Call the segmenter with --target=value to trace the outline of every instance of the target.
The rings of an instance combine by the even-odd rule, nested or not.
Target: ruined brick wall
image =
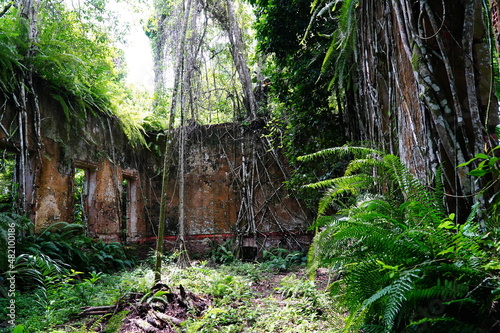
[[[85,169],[86,177],[85,211],[88,234],[106,240],[133,240],[147,235],[144,213],[144,199],[142,183],[147,181],[154,163],[148,163],[148,151],[143,148],[135,148],[129,142],[116,119],[97,111],[92,112],[88,111],[86,116],[66,117],[59,103],[52,99],[43,84],[39,84],[37,94],[39,115],[37,116],[32,105],[27,109],[24,140],[28,143],[25,155],[21,154],[22,148],[20,134],[20,109],[13,100],[7,100],[2,112],[2,131],[0,131],[0,147],[18,156],[18,167],[27,174],[29,184],[21,196],[26,198],[26,206],[24,212],[34,223],[35,231],[39,232],[48,226],[58,221],[73,222],[75,204],[73,193],[74,186],[75,168]],[[124,189],[122,183],[125,178],[133,189],[133,207],[124,206],[122,193]],[[28,156],[24,160],[20,156]],[[149,167],[140,169],[145,165]],[[136,161],[141,161],[141,166]]]
[[[164,147],[163,136],[153,133],[148,136],[150,147],[132,146],[115,118],[97,111],[87,113],[86,117],[66,117],[61,107],[41,85],[38,94],[40,121],[37,127],[33,107],[28,109],[26,130],[27,156],[22,167],[26,172],[27,183],[25,196],[27,204],[26,213],[34,223],[37,232],[56,222],[63,221],[72,222],[75,204],[73,193],[76,168],[84,170],[86,179],[84,204],[88,235],[108,241],[117,240],[140,242],[153,240],[157,231],[161,190],[161,175],[162,157],[158,152]],[[276,245],[280,245],[280,236],[287,241],[299,242],[297,237],[282,236],[300,234],[306,231],[311,217],[285,189],[282,183],[286,178],[288,169],[278,151],[271,150],[263,136],[264,124],[258,121],[249,125],[229,124],[202,126],[193,123],[187,128],[185,210],[188,234],[193,243],[208,238],[221,240],[235,235],[239,241],[255,245],[257,237],[265,238],[278,233]],[[0,148],[19,154],[21,148],[19,135],[11,135],[19,132],[19,109],[12,100],[7,100],[2,110],[0,138]],[[175,245],[178,217],[177,154],[174,153],[168,190],[167,235],[166,239],[167,247]],[[249,206],[252,215],[249,219]]]
[[[187,129],[188,135],[186,152],[185,181],[185,206],[186,229],[193,244],[215,234],[218,241],[236,236],[236,242],[252,244],[263,243],[265,238],[273,239],[274,246],[300,247],[298,235],[305,233],[313,217],[286,189],[282,183],[288,178],[289,169],[278,151],[271,150],[265,136],[264,122],[256,121],[248,125],[230,123],[207,126],[200,126],[193,123]],[[178,215],[177,157],[176,153],[169,183],[168,198],[169,206],[167,214],[167,234],[172,236],[177,234]],[[250,204],[251,210],[244,205]]]

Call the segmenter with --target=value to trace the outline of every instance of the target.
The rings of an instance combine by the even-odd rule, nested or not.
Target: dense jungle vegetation
[[[87,237],[79,221],[59,222],[35,235],[32,223],[16,207],[15,168],[5,152],[0,167],[0,332],[484,332],[500,332],[500,234],[499,143],[481,139],[483,133],[465,130],[455,137],[458,159],[451,158],[423,176],[407,156],[421,148],[367,140],[370,136],[352,112],[363,95],[372,103],[379,95],[361,94],[363,66],[358,25],[365,23],[356,15],[375,2],[356,0],[264,0],[232,1],[199,0],[136,2],[137,12],[149,8],[152,14],[141,22],[153,48],[155,79],[153,93],[127,84],[123,50],[118,47],[126,36],[106,1],[90,0],[71,4],[50,0],[23,2],[0,0],[0,88],[5,99],[22,106],[34,92],[34,82],[42,82],[50,96],[60,104],[68,121],[84,122],[88,113],[106,113],[118,116],[127,135],[137,144],[144,144],[144,132],[161,133],[186,124],[190,118],[204,125],[235,120],[246,124],[257,118],[266,120],[270,143],[283,150],[294,172],[286,184],[318,212],[310,227],[316,234],[307,254],[279,248],[265,250],[257,262],[244,262],[236,257],[232,243],[211,244],[211,251],[182,268],[179,264],[182,252],[136,258],[135,249],[118,243],[102,243]],[[474,17],[485,22],[487,34],[478,39],[489,42],[487,68],[491,74],[491,93],[498,90],[498,57],[492,24],[492,8],[484,1],[442,1],[442,8],[429,7],[428,1],[378,1],[393,4],[394,15],[416,13],[413,24],[429,35],[416,35],[410,51],[412,74],[431,70],[439,59],[454,98],[458,96],[444,42],[467,45],[467,28],[453,41],[452,21]],[[420,80],[418,95],[434,116],[452,104],[434,102],[447,87],[435,85],[431,74]],[[394,135],[406,122],[397,123],[391,109],[384,109],[382,113],[393,116],[380,138]],[[15,230],[16,256],[8,256],[10,230]],[[381,47],[371,58],[382,64],[388,52]],[[439,124],[459,117],[457,109],[438,119]],[[375,77],[385,83],[397,81],[388,71]],[[498,111],[495,107],[493,129],[483,136],[498,134]],[[446,17],[446,10],[464,9],[464,16]],[[16,301],[15,323],[8,305],[14,294]],[[427,151],[423,156],[452,154],[441,147],[438,152]],[[399,97],[388,103],[396,109],[405,94],[393,93]],[[456,190],[466,180],[474,191]],[[16,289],[11,291],[9,278],[16,273]],[[466,148],[473,135],[477,150]],[[422,51],[427,40],[434,49],[427,53]],[[485,104],[499,104],[496,95]],[[458,61],[468,62],[465,52]],[[478,15],[469,15],[475,5]],[[437,25],[434,14],[443,17]],[[469,95],[468,109],[474,104]]]

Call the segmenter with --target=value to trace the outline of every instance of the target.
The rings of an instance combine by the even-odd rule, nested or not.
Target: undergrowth
[[[0,244],[7,244],[7,236],[16,240],[15,254],[6,261],[0,261],[0,325],[5,324],[2,318],[7,318],[7,305],[10,300],[15,299],[16,323],[22,323],[29,329],[19,332],[43,332],[46,328],[64,324],[83,306],[89,305],[94,301],[96,292],[99,293],[99,301],[106,302],[114,302],[122,291],[114,289],[105,289],[100,294],[97,280],[113,281],[113,276],[105,274],[132,268],[135,264],[135,259],[127,255],[122,245],[118,243],[104,243],[85,236],[82,225],[59,222],[54,224],[37,234],[31,232],[32,222],[20,215],[9,212],[0,212]],[[7,280],[15,276],[16,295],[13,296]],[[2,257],[7,258],[5,246],[0,246]]]
[[[276,270],[271,270],[260,263],[234,261],[226,265],[214,266],[201,261],[189,268],[182,269],[172,263],[165,263],[162,272],[162,281],[173,289],[178,289],[181,284],[184,289],[211,300],[211,307],[199,316],[193,316],[181,325],[178,332],[305,332],[336,332],[342,325],[342,314],[332,306],[325,291],[319,289],[313,281],[299,274],[302,270],[287,275],[283,273],[277,277]],[[95,274],[83,280],[76,280],[73,274],[62,275],[56,280],[51,281],[52,285],[46,295],[30,292],[22,292],[17,295],[17,322],[22,324],[27,332],[95,332],[96,328],[103,332],[118,332],[126,313],[119,313],[107,316],[79,317],[77,315],[83,306],[95,306],[112,305],[130,293],[148,293],[154,281],[154,273],[148,265],[144,264],[133,269],[113,274]],[[10,329],[0,329],[0,332],[10,332]],[[261,293],[263,288],[267,291]]]
[[[415,178],[396,156],[361,147],[342,147],[322,151],[302,158],[311,159],[328,153],[343,157],[350,153],[354,158],[348,166],[344,176],[309,185],[313,188],[322,190],[324,195],[320,202],[315,226],[319,232],[314,240],[309,253],[310,266],[313,270],[321,266],[338,269],[342,277],[331,286],[332,295],[350,311],[345,331],[380,332],[495,332],[499,318],[497,305],[500,292],[500,280],[498,276],[500,265],[497,223],[482,223],[478,213],[479,203],[475,205],[468,219],[463,223],[458,223],[455,214],[445,210],[444,189],[438,173],[434,190],[429,188]],[[470,172],[470,176],[483,176],[491,172],[498,177],[497,159],[492,151],[491,155],[480,154],[476,159],[482,160],[477,169]],[[498,212],[498,203],[492,200],[489,218],[499,219],[493,212]],[[331,206],[337,212],[333,215],[328,213]]]

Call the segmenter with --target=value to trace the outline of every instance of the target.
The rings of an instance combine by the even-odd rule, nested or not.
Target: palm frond
[[[81,224],[75,223],[69,223],[64,221],[60,221],[53,224],[52,224],[41,231],[38,237],[41,238],[47,233],[58,233],[62,239],[76,234],[80,234],[83,232],[84,228]]]

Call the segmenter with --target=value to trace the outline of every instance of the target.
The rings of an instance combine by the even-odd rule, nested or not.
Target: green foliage
[[[48,227],[38,234],[28,235],[18,241],[17,248],[18,253],[29,256],[37,257],[42,255],[69,268],[86,273],[97,272],[111,272],[123,269],[131,268],[134,264],[134,260],[129,258],[124,251],[123,246],[119,243],[104,243],[84,236],[83,232],[84,230],[81,224],[63,222],[59,222]]]
[[[337,332],[342,325],[342,316],[328,300],[326,293],[318,289],[312,281],[296,275],[280,278],[271,274],[258,263],[244,263],[235,261],[229,265],[224,265],[217,267],[207,267],[203,262],[183,270],[173,263],[165,265],[162,280],[166,284],[173,287],[181,284],[186,290],[200,295],[213,305],[205,312],[191,317],[178,329],[184,332],[257,332],[276,333],[280,332],[311,333]],[[26,332],[92,332],[98,329],[104,332],[117,332],[127,312],[118,313],[111,317],[107,315],[81,319],[75,315],[81,311],[81,307],[111,305],[129,293],[144,293],[146,300],[156,295],[148,294],[154,279],[154,273],[150,268],[139,266],[132,270],[119,272],[112,275],[95,273],[81,281],[74,279],[73,273],[68,270],[61,274],[48,275],[44,278],[46,282],[46,290],[34,289],[17,294],[17,319],[25,328]],[[271,295],[261,294],[258,287],[266,284],[273,284],[267,288]],[[273,293],[274,279],[279,283],[277,293]],[[2,315],[4,300],[0,298],[0,316]],[[161,293],[157,293],[156,298],[165,298]],[[0,332],[11,332],[3,330],[0,328]]]
[[[79,224],[84,225],[85,221],[84,196],[85,170],[81,169],[75,169],[74,183],[73,190],[74,207],[73,218],[73,222]]]
[[[11,245],[11,251],[8,252],[9,246],[9,239],[15,247],[25,232],[29,230],[32,225],[32,223],[25,217],[9,211],[5,212],[0,212],[0,273],[8,271],[10,266],[9,259],[9,254],[14,256]]]
[[[30,302],[29,306],[24,302],[24,298],[18,294],[16,296],[16,311],[18,315],[16,319],[29,327],[31,324],[31,320],[22,321],[19,317],[23,317],[24,308],[29,309],[29,312],[37,317],[36,321],[36,325],[42,328],[49,324],[55,325],[63,323],[60,318],[68,318],[64,313],[68,312],[68,304],[71,304],[74,295],[71,294],[73,277],[80,273],[69,269],[66,265],[43,254],[34,255],[28,254],[21,254],[16,259],[15,269],[17,286],[24,285],[30,292]],[[44,318],[41,322],[39,318]]]
[[[9,261],[2,261],[0,285],[0,291],[5,290],[5,272],[10,270],[15,271],[17,292],[16,299],[16,309],[19,321],[26,325],[30,332],[45,332],[47,327],[63,324],[81,308],[74,304],[87,305],[95,298],[91,291],[106,277],[102,272],[113,272],[133,267],[134,261],[124,253],[122,245],[118,243],[105,244],[86,237],[82,234],[83,226],[79,224],[72,224],[65,222],[59,222],[47,228],[37,235],[26,235],[27,230],[31,227],[30,221],[23,217],[10,212],[2,212],[0,216],[0,233],[3,238],[14,233],[16,240],[16,256],[11,270]],[[7,242],[1,241],[2,259],[7,259],[6,250]],[[101,295],[101,301],[109,300]],[[78,283],[77,278],[83,280]]]
[[[80,281],[75,278],[78,272],[67,270],[56,274],[46,274],[43,278],[45,284],[34,287],[26,291],[20,291],[16,296],[16,322],[22,322],[27,332],[76,332],[87,333],[98,327],[106,316],[96,319],[92,327],[86,328],[86,323],[75,320],[82,307],[109,305],[114,303],[128,291],[125,282],[131,275],[127,272],[114,276],[100,274],[96,280],[96,273],[93,278]],[[113,332],[113,326],[121,325],[121,322],[116,322],[123,318],[124,314],[117,314],[115,319],[111,318],[105,332]]]
[[[15,156],[4,151],[2,158],[0,161],[0,212],[5,211],[12,211],[17,195],[17,190],[18,184],[15,182],[14,175],[16,168],[16,163]]]
[[[209,250],[208,255],[211,260],[215,263],[227,264],[233,262],[236,258],[234,254],[234,240],[231,238],[226,240],[222,243],[212,240],[207,238],[206,241],[209,246]]]
[[[316,0],[315,6],[323,5],[327,8],[334,6],[331,10],[334,14],[338,23],[338,27],[331,36],[331,42],[322,64],[322,72],[333,72],[334,74],[330,83],[330,87],[337,85],[340,90],[348,87],[351,81],[350,74],[354,64],[354,52],[356,48],[356,42],[357,26],[355,10],[360,0],[334,1],[324,1]]]
[[[423,186],[402,164],[396,156],[382,154],[371,149],[352,148],[351,154],[363,153],[349,164],[345,176],[310,186],[326,189],[316,226],[320,231],[315,238],[309,253],[310,268],[313,272],[318,266],[338,267],[343,277],[331,286],[332,294],[337,296],[350,312],[346,328],[382,332],[397,332],[408,330],[438,331],[444,329],[462,331],[478,329],[488,329],[496,320],[489,314],[496,301],[496,292],[500,286],[500,281],[494,271],[498,266],[499,258],[489,233],[480,232],[479,225],[472,214],[464,225],[456,224],[453,213],[448,216],[442,202],[443,192],[437,193]],[[340,148],[321,152],[315,155],[346,153],[350,148]],[[333,216],[324,215],[326,205],[333,205],[340,210]],[[435,191],[442,191],[442,186],[437,186]]]
[[[396,163],[399,171],[405,168],[397,161],[386,161],[382,158],[383,152],[371,148],[342,146],[323,150],[315,153],[299,157],[298,161],[308,161],[330,155],[338,159],[345,159],[354,158],[345,169],[344,176],[331,179],[327,179],[304,186],[312,189],[323,191],[323,197],[319,200],[318,215],[320,216],[324,215],[328,208],[340,209],[355,203],[358,196],[369,194],[374,196],[383,191],[394,196],[400,194],[390,180],[397,176],[391,170],[390,163]],[[374,173],[370,172],[374,167],[382,172]],[[389,156],[385,159],[394,159],[394,156]]]
[[[332,77],[329,73],[321,73],[322,63],[329,46],[329,39],[324,37],[333,33],[336,28],[336,22],[323,16],[314,19],[310,22],[312,0],[255,0],[257,20],[255,26],[258,50],[266,60],[264,75],[270,79],[269,107],[271,111],[271,120],[269,129],[272,134],[269,138],[275,145],[280,147],[294,168],[294,172],[287,182],[288,186],[297,191],[298,195],[312,207],[316,205],[317,196],[316,192],[300,186],[316,181],[327,174],[336,175],[344,166],[342,161],[318,160],[314,163],[297,163],[296,158],[325,148],[343,144],[343,135],[337,115],[340,111],[331,100],[328,85]]]
[[[307,258],[302,252],[298,251],[290,252],[289,250],[281,248],[275,248],[267,250],[263,250],[261,261],[262,261],[262,266],[268,269],[280,271],[285,272],[289,271],[293,268],[301,267],[305,265]]]
[[[20,90],[25,75],[29,70],[48,88],[47,92],[60,104],[67,120],[76,120],[76,125],[81,127],[89,112],[95,114],[99,111],[118,116],[125,133],[135,142],[144,143],[142,132],[142,124],[149,111],[150,105],[142,105],[139,109],[137,104],[125,96],[133,93],[131,88],[126,88],[123,79],[125,75],[123,69],[120,65],[123,61],[123,52],[113,45],[119,36],[101,22],[107,22],[103,15],[105,2],[87,4],[70,10],[64,4],[50,1],[41,1],[36,20],[37,38],[35,42],[33,52],[28,52],[28,45],[33,42],[28,40],[28,23],[19,13],[13,5],[0,20],[1,29],[0,36],[0,86],[3,92],[17,100],[21,99]]]
[[[187,332],[284,332],[304,333],[309,332],[333,332],[342,325],[339,314],[334,311],[325,293],[317,289],[312,281],[293,276],[282,279],[277,291],[280,295],[261,298],[258,291],[252,290],[253,286],[271,283],[272,276],[267,276],[268,269],[264,264],[250,263],[244,263],[236,261],[228,265],[224,265],[214,268],[209,268],[202,265],[182,270],[170,266],[165,272],[164,280],[170,285],[182,284],[185,288],[193,292],[203,292],[213,296],[213,306],[199,317],[189,319],[183,328]],[[286,296],[285,300],[280,298]]]
[[[109,320],[103,333],[113,333],[120,332],[120,329],[123,323],[123,321],[130,312],[131,311],[127,310],[125,311],[121,311],[117,314],[113,314]]]
[[[121,127],[133,145],[141,144],[146,145],[144,134],[147,128],[154,130],[164,129],[166,127],[158,125],[158,120],[152,119],[152,96],[147,92],[131,86],[114,93],[112,101],[115,106],[113,112],[120,120]]]
[[[39,14],[40,22],[40,31],[37,51],[33,59],[29,59],[32,63],[37,74],[50,83],[53,96],[62,103],[68,121],[73,113],[81,112],[87,110],[99,109],[103,111],[110,111],[110,100],[117,84],[117,76],[114,68],[113,61],[116,56],[115,51],[110,46],[110,41],[105,32],[101,31],[95,26],[80,20],[77,13],[67,11],[63,4],[53,4],[42,6]]]
[[[490,228],[498,227],[500,222],[500,187],[497,183],[500,178],[500,157],[498,157],[498,153],[500,146],[497,146],[486,153],[481,153],[478,154],[468,162],[458,165],[458,168],[467,166],[474,162],[478,165],[474,169],[469,172],[469,175],[487,180],[485,187],[481,192],[480,195],[485,195],[488,199],[487,219],[489,223]]]
[[[3,92],[9,92],[15,90],[19,84],[16,80],[16,74],[22,73],[25,69],[26,64],[23,64],[23,57],[27,50],[27,42],[24,38],[26,32],[26,28],[21,21],[17,19],[17,9],[11,8],[12,15],[7,14],[0,18],[0,24],[3,28],[0,32],[0,87]]]
[[[299,298],[303,297],[311,300],[313,305],[316,305],[317,299],[321,296],[317,289],[313,279],[306,279],[306,280],[298,278],[294,273],[290,275],[285,277],[280,281],[280,286],[275,289],[286,298]]]

